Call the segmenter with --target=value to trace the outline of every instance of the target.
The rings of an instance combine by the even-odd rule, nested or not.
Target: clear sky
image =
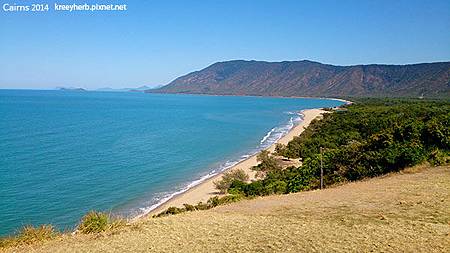
[[[52,12],[54,1],[0,0],[1,4],[29,4],[33,2],[49,3],[50,12],[6,12],[0,9],[0,88],[53,88],[57,86],[66,86],[90,88],[109,87],[135,87],[143,85],[166,84],[177,77],[205,67],[215,62],[236,59],[276,61],[305,59],[339,65],[347,65],[377,63],[401,64],[450,60],[450,1],[412,0],[405,1],[357,0],[352,1],[246,0],[121,1],[110,0],[58,1],[58,3],[118,3],[127,4],[127,12]]]

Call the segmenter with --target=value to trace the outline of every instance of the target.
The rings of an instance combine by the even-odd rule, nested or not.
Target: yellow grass
[[[49,225],[43,225],[36,227],[29,225],[25,225],[27,226],[22,227],[18,233],[9,237],[0,238],[0,248],[5,247],[13,247],[19,245],[27,245],[40,243],[54,238],[58,236],[58,232],[56,232],[53,226]]]
[[[239,202],[206,211],[191,212],[162,218],[143,220],[112,233],[106,233],[98,235],[65,235],[39,245],[10,248],[7,251],[61,252],[294,252],[450,252],[450,166],[434,168],[423,168],[400,173],[323,190],[276,196],[272,196]]]

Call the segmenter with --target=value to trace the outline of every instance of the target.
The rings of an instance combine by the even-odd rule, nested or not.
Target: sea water
[[[335,100],[317,99],[218,96],[154,94],[137,93],[13,90],[0,90],[0,234],[12,233],[21,226],[29,224],[35,225],[51,223],[61,229],[72,229],[83,215],[90,210],[98,210],[131,217],[145,213],[172,196],[182,192],[272,144],[302,119],[297,113],[303,109],[339,106],[343,103]]]

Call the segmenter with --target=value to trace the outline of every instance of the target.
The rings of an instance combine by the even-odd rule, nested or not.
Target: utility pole
[[[320,189],[323,189],[323,149],[324,148],[320,147]]]

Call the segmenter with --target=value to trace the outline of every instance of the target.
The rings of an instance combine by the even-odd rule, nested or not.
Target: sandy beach
[[[223,172],[208,179],[185,192],[175,196],[158,207],[154,209],[144,216],[156,214],[172,206],[179,207],[183,207],[183,204],[196,204],[199,202],[206,202],[209,198],[220,195],[214,185],[214,181],[220,180],[223,174]],[[284,144],[285,145],[296,136],[299,136],[310,123],[314,119],[321,116],[326,111],[319,109],[310,109],[299,112],[303,115],[303,119],[299,124],[295,126],[285,135],[269,147],[266,149],[272,152],[275,150],[276,143]],[[256,154],[230,168],[227,170],[242,169],[249,175],[250,179],[254,179],[255,173],[250,168],[258,164],[256,157]]]

